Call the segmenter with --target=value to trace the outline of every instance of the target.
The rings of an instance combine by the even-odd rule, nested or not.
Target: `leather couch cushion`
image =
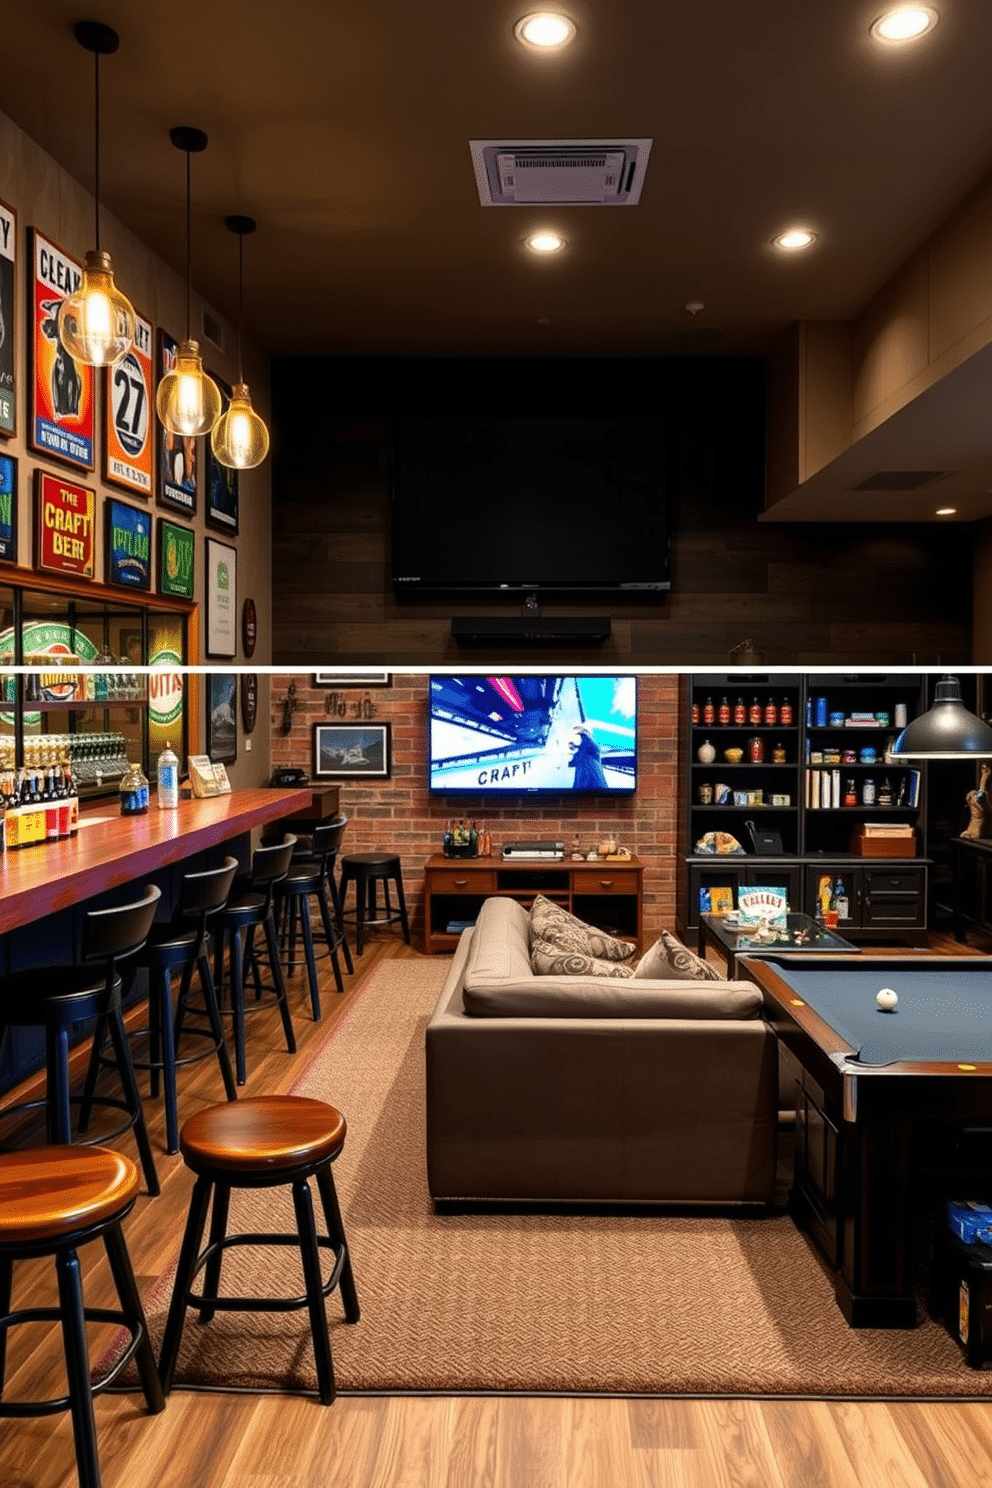
[[[466,1015],[492,1019],[559,1019],[720,1021],[735,1020],[755,1020],[761,1017],[762,997],[756,985],[746,982],[723,983],[712,988],[684,981],[658,985],[626,978],[557,976],[548,975],[511,984],[470,987],[466,982],[461,995]]]
[[[619,962],[627,960],[636,949],[634,943],[617,938],[586,923],[539,893],[533,901],[530,913],[530,942],[539,941],[556,946],[563,951],[586,955],[598,959]]]

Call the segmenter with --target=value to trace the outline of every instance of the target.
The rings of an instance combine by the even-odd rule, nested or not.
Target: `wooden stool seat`
[[[300,1167],[334,1160],[343,1146],[346,1133],[345,1117],[335,1108],[317,1100],[293,1096],[242,1097],[237,1103],[208,1107],[188,1119],[181,1131],[180,1150],[187,1165],[195,1172],[214,1168],[231,1174],[254,1173],[274,1184],[287,1181],[286,1174]]]
[[[67,1233],[101,1223],[128,1210],[138,1191],[138,1173],[133,1163],[124,1155],[108,1148],[55,1145],[6,1153],[0,1166],[0,1244],[16,1245],[60,1239]]]
[[[360,1309],[331,1169],[343,1147],[346,1129],[345,1117],[331,1105],[302,1096],[261,1096],[206,1108],[188,1119],[180,1134],[180,1150],[187,1166],[196,1174],[162,1345],[158,1371],[166,1394],[171,1387],[188,1308],[196,1308],[201,1324],[209,1323],[217,1311],[242,1312],[308,1310],[320,1401],[329,1405],[335,1397],[335,1383],[325,1302],[332,1290],[339,1287],[347,1322],[358,1322]],[[293,1247],[299,1254],[306,1291],[301,1296],[220,1295],[221,1274],[224,1251],[237,1246]],[[227,1233],[231,1190],[270,1188],[281,1184],[291,1187],[296,1231]],[[326,1234],[317,1233],[310,1179],[314,1179],[321,1202]],[[329,1275],[322,1276],[321,1253],[329,1250],[334,1258]],[[206,1247],[200,1250],[209,1212],[210,1226]],[[193,1291],[194,1282],[202,1271],[201,1291]]]

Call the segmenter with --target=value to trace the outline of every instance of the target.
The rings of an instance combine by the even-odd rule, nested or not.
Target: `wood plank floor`
[[[175,1391],[161,1416],[147,1417],[135,1396],[104,1395],[95,1405],[105,1488],[424,1488],[694,1488],[838,1488],[884,1483],[906,1488],[949,1488],[966,1483],[992,1487],[992,1417],[987,1403],[909,1403],[486,1397],[340,1397],[332,1408],[291,1396],[239,1396]],[[285,1090],[371,970],[387,957],[418,955],[387,932],[378,932],[340,999],[325,976],[323,1021],[310,1021],[303,977],[297,972],[290,984],[299,1055],[286,1054],[274,1013],[265,1010],[250,1018],[248,1093]],[[148,1110],[163,1190],[155,1200],[142,1195],[125,1228],[140,1287],[145,1294],[174,1257],[192,1183],[179,1158],[163,1155],[161,1104],[149,1102]],[[0,1422],[0,1485],[4,1488],[73,1488],[77,1482],[68,1417]],[[13,1330],[8,1351],[7,1399],[63,1390],[57,1332],[41,1325]],[[181,1072],[181,1116],[222,1097],[217,1069],[208,1061]],[[50,1262],[15,1271],[14,1306],[53,1299]],[[81,1253],[88,1303],[108,1305],[112,1295],[101,1246],[93,1245]],[[948,936],[933,936],[930,949],[939,954],[989,953],[992,944],[959,946]],[[94,1353],[107,1335],[94,1332]]]

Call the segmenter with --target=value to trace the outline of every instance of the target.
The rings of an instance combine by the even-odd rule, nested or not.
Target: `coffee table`
[[[786,918],[786,926],[775,933],[774,938],[757,941],[753,930],[726,924],[726,916],[717,913],[705,912],[699,916],[699,952],[704,958],[707,945],[712,946],[725,962],[730,980],[740,979],[739,957],[744,956],[779,956],[791,954],[859,954],[861,949],[845,939],[834,930],[826,928],[813,918],[803,913],[789,913]]]

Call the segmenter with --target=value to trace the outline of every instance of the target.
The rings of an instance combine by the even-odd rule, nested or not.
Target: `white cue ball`
[[[898,1002],[898,997],[896,992],[889,988],[883,988],[876,995],[876,1002],[879,1008],[887,1012],[891,1012],[895,1010]]]

